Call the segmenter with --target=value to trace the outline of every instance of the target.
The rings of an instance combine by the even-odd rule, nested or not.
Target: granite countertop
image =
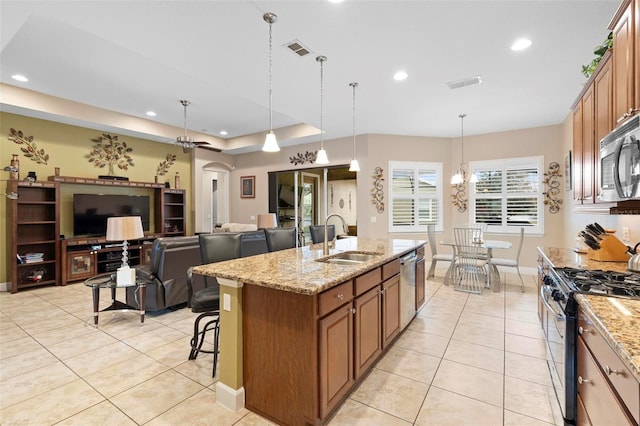
[[[634,300],[616,297],[609,297],[600,295],[576,294],[576,300],[591,320],[639,382],[640,380],[640,300]],[[569,249],[538,247],[538,251],[555,267],[573,267],[593,270],[597,269],[627,272],[627,262],[604,262],[591,260],[585,255],[578,254]]]
[[[427,241],[421,240],[397,239],[374,239],[357,237],[336,240],[336,248],[330,249],[329,256],[346,251],[372,252],[381,254],[373,259],[359,264],[349,265],[318,262],[314,259],[323,258],[323,243],[294,249],[290,249],[221,262],[197,266],[193,268],[193,273],[238,281],[249,284],[302,294],[313,295],[346,281],[424,245]]]

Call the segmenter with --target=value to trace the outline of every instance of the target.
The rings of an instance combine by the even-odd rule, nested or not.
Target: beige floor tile
[[[4,381],[12,377],[56,363],[59,360],[43,347],[39,347],[32,350],[24,352],[2,360],[0,364],[0,380]]]
[[[444,337],[428,333],[407,329],[396,342],[394,346],[412,350],[433,356],[442,357],[446,349],[450,339],[449,337]]]
[[[82,353],[106,346],[116,342],[118,340],[102,332],[91,333],[90,338],[79,336],[65,341],[48,346],[48,349],[57,357],[63,360],[73,357]]]
[[[122,362],[116,363],[88,376],[84,379],[102,394],[110,398],[145,381],[150,379],[167,370],[169,368],[164,365],[143,354],[139,354],[128,358],[123,358]]]
[[[168,344],[161,346],[150,351],[146,352],[147,355],[164,364],[169,367],[173,368],[187,361],[188,359],[190,348],[190,341],[191,337],[187,336],[181,340],[177,340]]]
[[[427,384],[431,383],[438,367],[440,363],[440,358],[414,351],[393,346],[376,365],[375,367],[381,370],[398,375]]]
[[[530,356],[546,360],[546,344],[544,340],[506,333],[505,336],[505,350],[509,352]]]
[[[553,388],[506,376],[505,379],[505,409],[549,423],[554,423],[554,416],[551,404],[555,398]]]
[[[37,342],[36,340],[25,333],[24,337],[20,337],[14,340],[13,339],[6,342],[1,342],[0,351],[0,360],[18,355],[23,353],[42,348],[42,345]],[[17,337],[20,334],[16,334]]]
[[[512,320],[507,319],[505,329],[506,333],[507,333],[538,339],[544,339],[544,335],[541,327],[539,323],[537,324],[518,321]]]
[[[467,342],[502,350],[504,349],[504,333],[497,331],[483,328],[481,325],[465,324],[459,324],[456,328],[452,337],[455,339]]]
[[[117,339],[122,340],[145,334],[163,327],[163,325],[159,323],[145,319],[145,323],[141,324],[137,318],[120,316],[110,318],[106,321],[100,321],[98,328],[105,333]]]
[[[70,324],[43,332],[37,332],[33,334],[34,338],[43,345],[48,346],[79,336],[83,336],[87,334],[94,333],[98,331],[94,326],[82,321],[75,321]]]
[[[136,426],[135,422],[129,418],[110,402],[106,400],[102,402],[86,409],[56,424],[56,426],[75,426],[98,425],[104,424],[106,418],[108,419],[109,426]]]
[[[504,351],[455,339],[451,340],[444,356],[445,359],[467,365],[503,374],[504,370]]]
[[[140,354],[138,351],[122,342],[116,341],[116,342],[72,357],[65,360],[65,364],[81,377],[86,377],[90,375],[101,371],[114,365],[125,361]]]
[[[505,375],[547,386],[552,386],[552,384],[546,360],[509,352],[505,352]]]
[[[444,337],[451,337],[456,325],[456,320],[436,319],[425,317],[417,317],[408,325],[409,330],[428,333]]]
[[[503,333],[504,332],[505,324],[504,318],[481,314],[473,312],[466,311],[462,313],[459,322],[461,324],[470,324],[484,328],[489,329]]]
[[[2,410],[2,424],[46,425],[53,424],[76,414],[104,400],[102,396],[83,381],[78,379],[32,398]]]
[[[505,316],[503,304],[496,302],[498,301],[492,302],[490,298],[486,298],[486,300],[478,301],[470,301],[465,307],[465,312],[471,312],[501,318]],[[476,297],[482,297],[481,295]]]
[[[455,426],[462,425],[498,425],[502,424],[503,416],[503,409],[480,401],[440,389],[435,387],[430,388],[416,421],[415,425],[425,426],[438,425],[444,426],[447,425]]]
[[[248,410],[242,409],[238,412],[234,412],[224,407],[216,402],[215,392],[205,389],[196,393],[188,398],[152,420],[146,425],[151,426],[178,425],[181,424],[199,426],[208,426],[212,425],[227,426],[235,425],[239,420],[248,414]]]
[[[278,426],[277,424],[270,421],[259,416],[260,415],[250,412],[241,418],[238,422],[234,423],[234,426]]]
[[[166,325],[172,325],[179,322],[189,319],[193,321],[197,317],[198,313],[193,313],[190,308],[184,307],[173,311],[167,310],[160,311],[156,312],[150,312],[149,315],[150,318],[159,323]]]
[[[345,400],[345,402],[328,424],[330,426],[370,426],[374,425],[387,426],[408,426],[413,424],[373,408],[351,399]]]
[[[500,407],[503,407],[503,375],[486,370],[443,359],[441,364],[432,383],[433,386],[446,390]]]
[[[57,363],[41,368],[27,372],[9,379],[0,381],[0,410],[26,400],[71,382],[79,378],[71,370],[58,361]]]
[[[538,316],[538,312],[529,310],[520,310],[508,308],[505,310],[507,320],[513,320],[535,324],[540,324],[540,320]]]
[[[540,420],[507,410],[504,410],[504,426],[548,426],[554,423],[545,422]]]
[[[72,315],[67,313],[64,314],[41,320],[43,321],[34,322],[27,324],[22,324],[21,327],[28,333],[32,335],[44,333],[53,330],[61,328],[70,328],[76,326],[82,325],[83,321]]]
[[[414,420],[428,390],[429,386],[423,383],[409,379],[377,369],[373,369],[366,379],[361,384],[351,395],[351,399],[394,416],[410,422]]]
[[[216,381],[212,376],[213,364],[213,354],[201,354],[194,360],[186,360],[187,356],[184,357],[185,361],[173,368],[174,370],[205,386],[209,386]],[[217,371],[216,375],[219,375]]]
[[[152,378],[113,397],[111,401],[114,405],[140,425],[149,421],[204,389],[203,386],[171,370],[169,370]]]
[[[137,349],[142,352],[146,352],[173,342],[179,340],[183,340],[186,334],[163,325],[156,329],[124,339],[123,341],[127,344]]]
[[[174,329],[182,332],[189,335],[192,335],[194,326],[195,318],[190,316],[179,321],[170,323],[171,324],[165,324]]]

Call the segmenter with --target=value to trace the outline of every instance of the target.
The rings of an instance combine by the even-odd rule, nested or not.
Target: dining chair
[[[435,268],[438,261],[452,262],[455,255],[449,254],[438,254],[437,249],[435,238],[435,225],[427,225],[428,243],[431,250],[432,258],[431,265],[426,278],[428,279],[435,276]]]
[[[480,237],[480,230],[476,228],[454,228],[454,237],[456,250],[456,254],[453,274],[454,290],[476,293],[482,293],[482,284],[484,281],[486,288],[489,285],[488,257],[487,249],[483,246]]]
[[[524,227],[520,227],[520,239],[518,245],[517,253],[515,258],[491,258],[490,261],[492,267],[502,266],[507,267],[516,268],[519,277],[521,282],[521,291],[524,292],[524,282],[519,270],[519,259],[523,243],[524,235]],[[506,271],[505,273],[505,285],[506,283]]]
[[[309,228],[312,241],[312,244],[315,244],[324,242],[324,231],[325,225],[310,225]],[[327,229],[328,236],[328,240],[330,241],[334,240],[335,236],[335,225],[331,224],[333,225],[328,225],[328,231]]]
[[[295,228],[269,228],[264,230],[266,236],[266,240],[269,252],[277,251],[296,247],[297,229]]]

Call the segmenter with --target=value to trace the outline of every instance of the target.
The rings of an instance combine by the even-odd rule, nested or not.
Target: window
[[[426,226],[430,224],[436,225],[436,230],[442,230],[442,163],[391,161],[389,165],[389,175],[391,179],[389,199],[390,199],[389,232],[426,232]]]
[[[543,214],[542,179],[543,157],[526,157],[497,160],[470,162],[470,168],[477,174],[478,182],[470,189],[470,222],[475,223],[486,223],[490,232],[519,232],[519,228],[525,226],[525,233],[543,233]]]

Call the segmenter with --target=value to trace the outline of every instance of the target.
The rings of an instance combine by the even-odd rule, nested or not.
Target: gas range
[[[589,270],[565,267],[566,268],[554,268],[557,275],[566,287],[567,292],[571,292],[587,294],[598,294],[602,295],[626,298],[640,299],[640,273],[597,270]]]

